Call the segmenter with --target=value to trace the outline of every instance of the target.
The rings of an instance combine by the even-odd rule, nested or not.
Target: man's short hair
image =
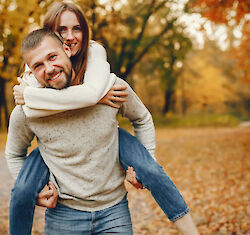
[[[59,44],[63,45],[63,41],[52,31],[48,29],[44,28],[40,29],[38,29],[31,32],[23,39],[21,47],[21,53],[23,57],[24,52],[28,50],[36,48],[42,42],[45,37],[50,37],[59,42]]]

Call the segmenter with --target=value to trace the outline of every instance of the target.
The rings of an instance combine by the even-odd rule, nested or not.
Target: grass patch
[[[220,127],[227,126],[229,127],[238,126],[241,121],[239,118],[233,115],[228,114],[220,115],[210,114],[204,115],[206,114],[183,116],[174,115],[172,114],[173,115],[161,116],[156,116],[158,115],[153,116],[154,123],[156,127],[184,127],[188,128],[195,127]],[[129,128],[130,124],[130,122],[125,118],[123,118],[119,116],[118,119],[120,127],[127,128]]]
[[[209,114],[207,115],[193,115],[181,117],[182,116],[173,115],[169,115],[164,117],[162,116],[155,116],[153,117],[155,125],[158,126],[179,127],[202,127],[229,126],[235,126],[239,125],[240,121],[237,117],[228,114],[222,115]]]

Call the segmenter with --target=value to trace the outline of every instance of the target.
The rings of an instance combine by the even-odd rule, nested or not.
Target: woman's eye
[[[81,31],[81,27],[75,27],[74,30]]]
[[[66,28],[60,28],[57,30],[60,36],[64,36],[67,32]]]
[[[59,27],[58,32],[65,32],[66,30],[66,28],[60,28]]]
[[[74,27],[72,31],[76,33],[78,33],[82,31],[80,26],[75,26],[77,27]]]

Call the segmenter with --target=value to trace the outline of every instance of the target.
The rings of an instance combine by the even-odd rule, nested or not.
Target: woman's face
[[[60,35],[64,40],[64,43],[70,48],[72,55],[73,56],[77,54],[77,53],[80,49],[82,45],[82,41],[83,35],[80,23],[77,18],[74,12],[73,12],[66,10],[61,15],[59,23],[58,30],[57,30]]]

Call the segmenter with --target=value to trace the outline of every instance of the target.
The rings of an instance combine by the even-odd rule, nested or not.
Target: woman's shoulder
[[[103,48],[104,50],[104,47],[102,43],[92,40],[90,40],[89,43],[89,48]]]
[[[89,56],[92,56],[90,57],[95,56],[100,57],[106,60],[107,56],[106,51],[104,47],[101,43],[91,40],[90,39],[89,48]]]

